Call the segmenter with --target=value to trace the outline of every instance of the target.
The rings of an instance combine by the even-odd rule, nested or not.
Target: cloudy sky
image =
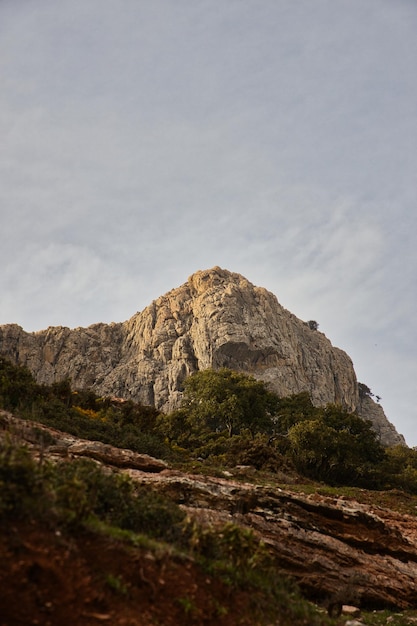
[[[15,322],[32,332],[52,325],[85,326],[100,321],[124,321],[165,292],[182,284],[194,271],[220,265],[273,292],[283,306],[304,320],[314,319],[333,344],[347,351],[353,360],[358,378],[380,396],[385,412],[410,445],[417,446],[417,324],[415,319],[417,298],[417,4],[415,0],[99,0],[0,0],[0,213],[1,219],[0,324]]]

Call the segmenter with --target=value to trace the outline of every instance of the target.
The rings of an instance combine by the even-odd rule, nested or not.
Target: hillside
[[[299,482],[303,478],[283,473],[260,473],[249,467],[237,466],[229,471],[211,468],[197,461],[187,470],[176,468],[158,459],[71,436],[66,433],[0,411],[0,480],[7,479],[0,497],[0,556],[2,560],[0,611],[3,623],[14,626],[32,623],[58,625],[66,623],[147,626],[163,623],[168,626],[192,625],[259,626],[269,624],[322,626],[348,623],[351,605],[362,611],[367,624],[383,624],[378,615],[390,616],[390,624],[414,624],[416,607],[417,541],[416,497],[359,490],[332,492],[323,486]],[[12,439],[15,445],[24,443],[33,461],[8,443]],[[402,611],[400,619],[386,611]],[[347,613],[337,618],[343,604]],[[123,509],[129,513],[123,522]],[[134,493],[126,487],[134,484]],[[327,609],[336,617],[327,617]]]
[[[164,625],[318,626],[346,624],[351,610],[362,615],[360,623],[376,624],[412,624],[416,614],[415,581],[417,574],[417,451],[403,446],[383,448],[371,427],[356,415],[335,405],[314,408],[306,393],[280,398],[255,378],[226,369],[200,371],[186,380],[182,407],[168,415],[130,401],[97,396],[92,390],[73,391],[67,381],[40,386],[27,369],[0,357],[0,556],[2,560],[0,606],[2,623],[12,626],[34,623],[56,626],[69,622],[89,625],[102,622],[140,626]],[[233,428],[222,427],[222,415],[229,421],[233,412]]]

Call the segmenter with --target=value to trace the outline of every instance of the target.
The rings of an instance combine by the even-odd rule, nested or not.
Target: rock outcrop
[[[92,441],[79,438],[67,433],[36,423],[19,418],[8,412],[0,410],[0,442],[3,438],[3,434],[24,445],[33,451],[40,450],[42,454],[46,454],[50,460],[80,457],[92,459],[104,465],[114,468],[127,468],[147,472],[156,473],[168,468],[167,463],[161,459],[157,459],[146,454],[138,453],[128,449],[123,449],[97,441]]]
[[[185,508],[189,516],[201,524],[219,525],[230,522],[252,529],[263,540],[277,560],[281,571],[296,580],[306,596],[318,602],[335,601],[371,608],[411,608],[415,606],[417,565],[417,521],[414,516],[402,515],[386,508],[364,504],[351,500],[321,496],[317,493],[309,495],[273,486],[258,486],[231,478],[191,475],[169,470],[153,475],[128,470],[130,477],[163,493]]]
[[[360,398],[357,410],[358,414],[372,422],[373,428],[376,432],[380,440],[386,445],[405,445],[405,441],[403,437],[399,435],[394,426],[387,418],[381,405],[368,396]]]
[[[247,468],[236,467],[222,476],[211,476],[200,473],[188,474],[168,467],[164,461],[94,442],[90,442],[42,425],[20,419],[0,410],[0,441],[4,438],[26,443],[33,455],[59,462],[82,456],[96,459],[110,471],[124,472],[135,482],[165,495],[182,507],[190,518],[199,524],[221,528],[227,521],[250,529],[262,540],[279,565],[279,571],[296,580],[306,596],[319,603],[336,602],[343,604],[353,603],[364,608],[414,608],[416,604],[417,555],[417,518],[413,515],[402,514],[381,506],[357,502],[353,498],[324,496],[318,493],[308,494],[285,489],[285,475],[277,476],[268,484],[251,483]]]
[[[124,323],[96,324],[86,328],[51,327],[37,333],[27,333],[17,325],[0,326],[0,354],[28,367],[39,382],[48,384],[69,377],[75,388],[91,388],[100,394],[130,399],[168,411],[176,407],[181,397],[182,383],[187,376],[200,369],[226,367],[246,372],[267,382],[272,390],[283,396],[308,391],[314,404],[338,403],[349,410],[357,410],[362,417],[377,421],[377,428],[385,445],[405,444],[404,439],[387,420],[381,407],[372,401],[360,402],[356,377],[352,362],[345,352],[333,346],[323,334],[282,307],[275,296],[264,288],[256,287],[240,275],[216,267],[192,275],[184,285],[162,296]]]

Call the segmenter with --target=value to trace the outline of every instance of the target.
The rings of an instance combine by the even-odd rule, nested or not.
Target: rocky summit
[[[100,323],[84,328],[53,327],[29,334],[16,324],[0,325],[0,354],[17,364],[26,365],[39,383],[50,384],[70,377],[74,389],[90,388],[100,395],[130,399],[168,412],[179,405],[184,378],[201,369],[226,367],[247,373],[266,382],[277,395],[284,396],[308,391],[315,406],[336,403],[366,419],[370,419],[385,445],[405,444],[404,439],[387,419],[381,406],[369,396],[361,397],[352,361],[344,351],[335,347],[317,327],[299,319],[280,304],[275,295],[263,288],[255,286],[242,276],[215,266],[209,270],[195,272],[186,283],[162,296],[125,322],[108,324]]]

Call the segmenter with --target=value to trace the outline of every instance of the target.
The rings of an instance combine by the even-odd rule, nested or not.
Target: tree
[[[323,409],[318,409],[316,418],[301,421],[290,428],[288,436],[291,446],[292,459],[298,471],[312,478],[336,484],[362,484],[369,483],[372,473],[384,458],[385,453],[383,448],[377,440],[376,434],[372,429],[370,422],[365,421],[356,414],[347,412],[338,406],[329,404]]]
[[[300,421],[304,421],[308,419],[315,419],[320,410],[312,404],[310,396],[308,392],[301,392],[301,393],[278,399],[275,419],[276,425],[276,431],[281,434],[286,434],[291,427]]]
[[[273,418],[275,414],[278,400],[277,396],[267,389],[265,383],[245,374],[225,368],[217,370],[211,369],[197,372],[186,380],[184,384],[184,398],[181,409],[186,413],[189,422],[193,428],[203,433],[227,431],[229,437],[246,429],[253,435],[257,432],[272,432],[273,426]]]
[[[358,382],[358,390],[360,399],[363,399],[367,397],[372,398],[374,395],[371,390],[366,384]]]
[[[387,448],[385,458],[381,468],[382,484],[385,489],[399,488],[417,495],[417,448],[409,448],[403,445],[396,446]]]
[[[4,357],[0,357],[0,406],[8,410],[13,410],[22,406],[26,407],[30,406],[32,402],[40,393],[40,389],[28,368],[13,364]]]

